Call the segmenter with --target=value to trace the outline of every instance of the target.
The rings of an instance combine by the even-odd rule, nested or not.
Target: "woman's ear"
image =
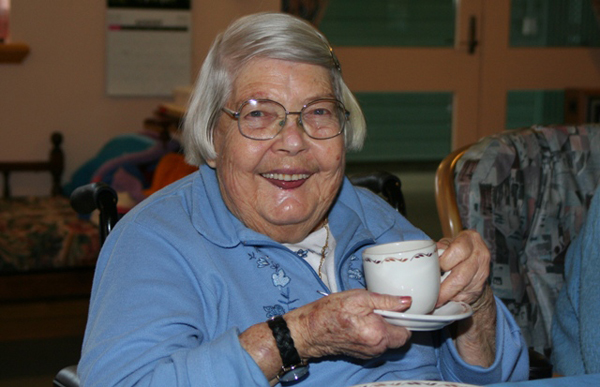
[[[210,167],[214,169],[216,168],[216,159],[208,159],[207,161],[206,159],[206,164]]]

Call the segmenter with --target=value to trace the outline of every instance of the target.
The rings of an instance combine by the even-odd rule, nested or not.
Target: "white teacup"
[[[412,303],[410,308],[403,313],[412,314],[427,314],[433,311],[437,301],[442,278],[439,264],[438,253],[435,242],[430,240],[412,240],[376,245],[363,250],[363,268],[368,290],[378,293],[412,297]],[[439,255],[444,251],[440,250]]]

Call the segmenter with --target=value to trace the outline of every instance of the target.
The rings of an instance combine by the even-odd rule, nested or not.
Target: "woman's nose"
[[[289,113],[284,126],[278,136],[279,138],[279,149],[293,153],[299,152],[307,147],[307,136],[302,125],[300,115],[297,113]]]

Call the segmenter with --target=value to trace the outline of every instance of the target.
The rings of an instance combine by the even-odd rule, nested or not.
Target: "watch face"
[[[307,366],[298,366],[283,374],[279,376],[279,381],[284,382],[290,382],[299,380],[304,377],[308,374],[309,367]]]

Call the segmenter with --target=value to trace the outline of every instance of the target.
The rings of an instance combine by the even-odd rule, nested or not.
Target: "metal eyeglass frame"
[[[234,111],[225,107],[221,109],[231,117],[237,120],[238,129],[241,135],[247,138],[258,141],[266,141],[275,138],[283,129],[287,121],[288,115],[294,114],[299,116],[298,121],[299,126],[302,127],[308,137],[318,140],[325,140],[337,137],[344,132],[346,124],[349,118],[350,112],[347,110],[342,102],[336,99],[321,98],[310,102],[303,106],[301,110],[297,112],[290,112],[279,102],[268,99],[249,99],[241,104],[237,111]],[[246,135],[242,130],[240,124],[240,113],[244,106],[253,102],[272,102],[282,107],[285,113],[285,116],[282,124],[279,129],[272,137],[266,138],[256,138]],[[326,101],[338,103],[342,108],[344,112],[344,121],[343,121],[339,132],[332,136],[326,137],[315,137],[308,133],[304,127],[302,120],[302,114],[307,107],[319,102],[323,102]]]

